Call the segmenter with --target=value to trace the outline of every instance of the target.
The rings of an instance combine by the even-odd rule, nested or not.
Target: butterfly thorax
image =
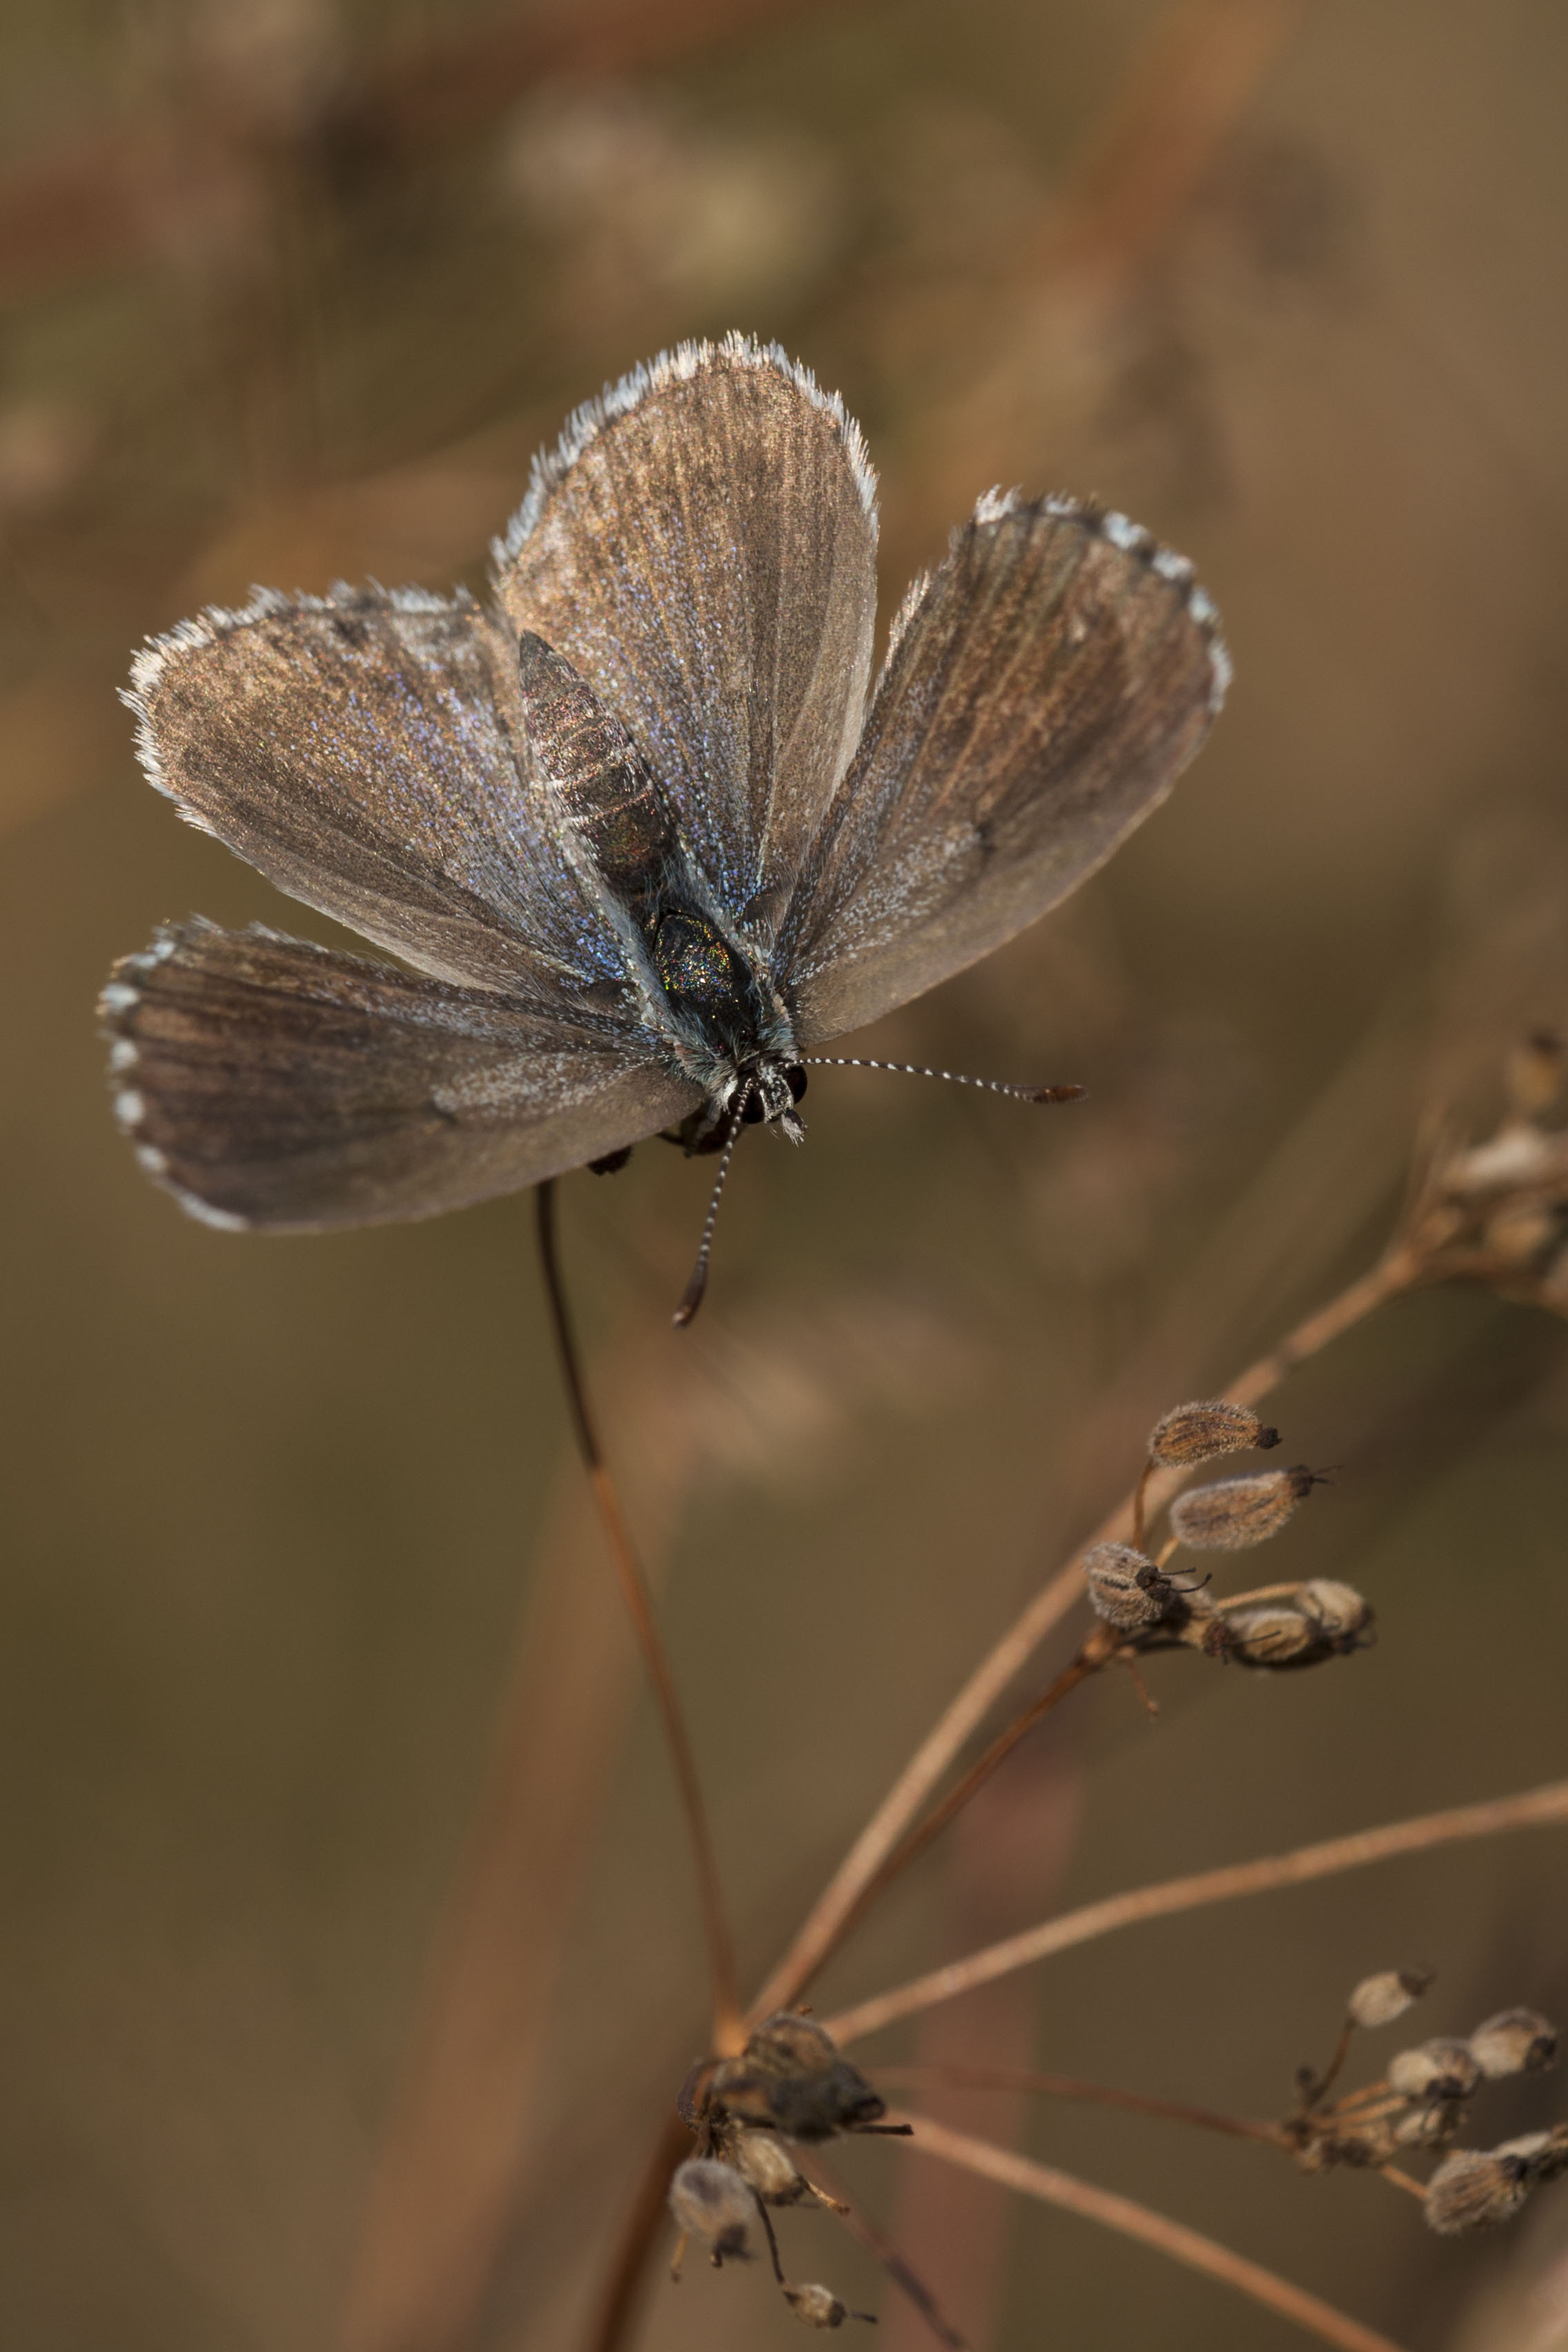
[[[572,864],[620,934],[647,1020],[678,1068],[701,1087],[708,1099],[693,1128],[699,1141],[723,1126],[738,1102],[745,1119],[774,1122],[795,1141],[805,1132],[795,1107],[805,1089],[791,1021],[760,950],[726,916],[692,857],[667,794],[637,744],[572,664],[529,631],[520,640],[520,680],[534,783],[556,798]]]

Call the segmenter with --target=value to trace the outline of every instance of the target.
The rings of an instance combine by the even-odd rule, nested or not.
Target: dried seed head
[[[1279,1430],[1263,1425],[1258,1415],[1244,1406],[1217,1401],[1188,1402],[1167,1412],[1150,1433],[1148,1448],[1150,1461],[1164,1466],[1190,1466],[1228,1453],[1252,1448],[1269,1449],[1279,1443]]]
[[[1426,2219],[1432,2229],[1441,2234],[1456,2234],[1507,2220],[1521,2208],[1531,2185],[1526,2165],[1518,2158],[1499,2151],[1459,2150],[1447,2157],[1432,2176],[1426,2191]]]
[[[776,2134],[763,2130],[733,2127],[725,2134],[723,2147],[726,2159],[732,2164],[749,2187],[770,2204],[784,2205],[795,2202],[809,2195],[809,2187],[790,2158]]]
[[[1452,2037],[1435,2037],[1394,2055],[1386,2071],[1390,2088],[1407,2099],[1423,2101],[1466,2099],[1474,2092],[1481,2078],[1481,2070],[1468,2042]]]
[[[1393,2022],[1429,1990],[1436,1973],[1426,1969],[1384,1971],[1363,1979],[1352,1990],[1346,2009],[1351,2021],[1361,2029],[1374,2030]]]
[[[1126,1545],[1105,1541],[1091,1548],[1083,1557],[1089,1601],[1099,1616],[1120,1631],[1136,1631],[1158,1623],[1167,1613],[1177,1589],[1149,1557]]]
[[[1484,2076],[1495,2079],[1545,2069],[1555,2062],[1559,2038],[1557,2030],[1542,2017],[1524,2007],[1504,2010],[1482,2022],[1469,2037],[1469,2047]]]
[[[755,2212],[753,2199],[736,2170],[714,2158],[694,2158],[683,2162],[675,2172],[668,2196],[670,2210],[680,2230],[703,2241],[710,2247],[714,2263],[719,2265],[725,2258],[747,2260],[747,2231]]]
[[[1299,1663],[1315,1643],[1315,1632],[1308,1620],[1287,1601],[1277,1601],[1223,1613],[1230,1636],[1229,1654],[1244,1665],[1272,1668]]]
[[[826,2286],[815,2284],[794,2285],[786,2284],[783,2288],[784,2298],[797,2317],[808,2326],[823,2329],[838,2327],[848,2315],[843,2303]]]
[[[1500,2144],[1491,2152],[1499,2158],[1512,2158],[1524,2164],[1531,2185],[1554,2179],[1568,2169],[1568,2126],[1561,2124],[1549,2129],[1531,2133]]]
[[[1169,1513],[1172,1529],[1181,1545],[1193,1549],[1241,1549],[1261,1542],[1278,1534],[1315,1484],[1323,1482],[1323,1475],[1301,1465],[1288,1469],[1251,1475],[1194,1488],[1177,1497]]]
[[[1383,2116],[1333,2120],[1328,2134],[1332,2161],[1360,2167],[1374,2167],[1390,2161],[1396,2146],[1394,2116]]]
[[[792,2012],[780,2012],[758,2024],[740,2056],[724,2061],[713,2071],[710,2100],[740,2121],[804,2140],[817,2140],[872,2125],[885,2113],[885,2103],[820,2027]]]

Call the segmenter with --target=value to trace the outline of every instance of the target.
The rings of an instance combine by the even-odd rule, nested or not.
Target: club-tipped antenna
[[[733,1153],[743,1124],[745,1108],[756,1088],[749,1085],[733,1101],[729,1132],[722,1151],[692,1274],[672,1319],[676,1328],[686,1328],[695,1318],[706,1292],[712,1238],[720,1204]]]
[[[858,1067],[927,1077],[970,1087],[1037,1104],[1065,1103],[1083,1098],[1088,1090],[1078,1085],[1038,1087],[991,1080],[949,1071],[859,1057],[801,1056],[802,1063],[814,1066]]]

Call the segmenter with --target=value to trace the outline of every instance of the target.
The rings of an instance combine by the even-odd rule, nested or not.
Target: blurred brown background
[[[700,1959],[668,1779],[577,1500],[531,1260],[528,1202],[331,1241],[232,1239],[194,1226],[138,1175],[107,1114],[90,1005],[110,961],[187,909],[326,937],[140,783],[116,695],[132,644],[206,600],[356,578],[477,584],[536,446],[601,382],[675,339],[738,326],[785,342],[863,419],[882,478],[887,603],[992,481],[1100,491],[1193,555],[1226,615],[1238,683],[1216,737],[1170,805],[1060,917],[879,1031],[865,1050],[1090,1087],[1082,1110],[1048,1116],[896,1080],[817,1074],[808,1150],[742,1154],[702,1321],[671,1335],[708,1176],[652,1146],[618,1180],[564,1187],[564,1232],[609,1423],[692,1706],[749,1974],[757,1973],[969,1662],[1128,1479],[1154,1412],[1220,1380],[1378,1245],[1425,1103],[1496,1118],[1498,1057],[1522,1024],[1568,1019],[1563,790],[1568,20],[1545,0],[592,0],[515,7],[344,0],[11,0],[0,38],[0,782],[6,1123],[8,1553],[0,1671],[4,2098],[0,2102],[0,2334],[26,2352],[542,2351],[574,2341],[647,2137],[703,2035]],[[1167,1661],[1153,1728],[1121,1677],[1083,1697],[831,1969],[829,2007],[1070,1901],[1563,1772],[1568,1376],[1560,1323],[1472,1293],[1407,1301],[1310,1368],[1276,1401],[1290,1457],[1342,1465],[1266,1566],[1354,1581],[1380,1611],[1380,1646],[1312,1675],[1272,1681]],[[1423,2031],[1461,2030],[1508,2000],[1568,2011],[1568,1873],[1552,1833],[1448,1853],[1097,1945],[928,2027],[927,2054],[993,2054],[1255,2114],[1279,2110],[1361,1973],[1424,1958],[1442,1971]],[[1160,2125],[990,2099],[947,2111],[1180,2215],[1425,2351],[1568,2344],[1568,2293],[1520,2316],[1519,2288],[1568,2248],[1568,2190],[1546,2191],[1510,2238],[1438,2242],[1401,2197]],[[865,2147],[844,2171],[919,2250],[979,2347],[1279,2347],[1304,2338],[1085,2224]],[[767,2347],[802,2340],[760,2273],[695,2270],[649,2302],[649,2347]],[[792,2268],[884,2311],[883,2352],[919,2341],[830,2222],[784,2216]],[[431,1984],[499,2021],[468,2084],[428,2062]],[[1490,2105],[1495,2137],[1564,2112],[1550,2077]],[[550,1793],[509,1815],[505,1757]]]

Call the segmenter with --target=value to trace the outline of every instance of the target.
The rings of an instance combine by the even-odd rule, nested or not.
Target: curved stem
[[[794,2001],[839,1945],[852,1921],[861,1914],[873,1879],[886,1886],[889,1859],[963,1748],[1027,1661],[1082,1594],[1081,1553],[1099,1541],[1129,1539],[1141,1494],[1150,1517],[1179,1488],[1186,1473],[1176,1469],[1143,1470],[1133,1490],[1118,1502],[1069,1563],[1041,1589],[966,1681],[914,1755],[845,1859],[749,2011],[752,2020]],[[1227,1401],[1253,1406],[1292,1370],[1382,1304],[1422,1280],[1426,1261],[1419,1250],[1402,1244],[1243,1371],[1223,1393]]]
[[[1126,1892],[1071,1912],[965,1957],[824,2021],[826,2030],[840,2046],[1034,1962],[1122,1927],[1240,1896],[1300,1884],[1430,1847],[1521,1828],[1568,1824],[1568,1780],[1529,1791],[1393,1823],[1270,1856]]]
[[[646,1580],[631,1543],[616,1488],[608,1468],[589,1405],[562,1278],[555,1223],[555,1189],[553,1178],[536,1187],[536,1228],[539,1254],[558,1358],[578,1448],[591,1484],[624,1599],[658,1706],[688,1831],[698,1883],[713,2000],[715,2047],[738,2050],[742,2042],[737,1968],[698,1772],[679,1698]]]
[[[1150,2246],[1187,2267],[1211,2276],[1345,2352],[1401,2352],[1392,2341],[1269,2271],[1180,2223],[1131,2200],[1024,2157],[922,2118],[910,2147],[1090,2220]]]
[[[1288,2149],[1290,2143],[1278,2124],[1256,2121],[1076,2078],[1036,2072],[950,2064],[914,2064],[876,2068],[877,2086],[904,2089],[963,2088],[1037,2095],[1075,2103],[1097,2105],[1177,2122]]]

